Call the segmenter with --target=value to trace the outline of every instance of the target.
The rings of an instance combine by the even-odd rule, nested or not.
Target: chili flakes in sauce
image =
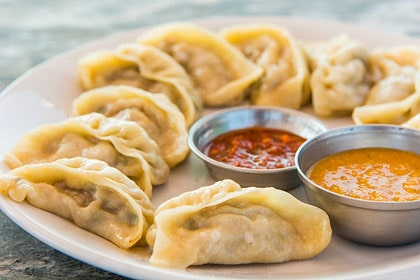
[[[233,166],[254,169],[273,169],[294,166],[295,153],[299,147],[306,139],[287,131],[273,128],[257,127],[252,127],[230,131],[220,135],[209,142],[204,148],[203,152],[211,158],[216,160]]]

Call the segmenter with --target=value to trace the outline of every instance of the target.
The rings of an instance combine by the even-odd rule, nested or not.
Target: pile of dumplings
[[[401,125],[419,129],[420,125],[418,121],[420,112],[420,46],[399,46],[387,48],[381,47],[370,51],[360,43],[350,39],[346,35],[342,35],[325,42],[306,43],[305,48],[311,73],[310,78],[312,105],[316,114],[325,117],[330,117],[345,114],[351,114],[353,121],[357,124],[372,124],[377,123]]]
[[[380,47],[370,50],[360,42],[345,35],[339,35],[327,41],[315,42],[300,42],[284,27],[272,24],[254,24],[230,26],[222,29],[217,33],[195,25],[183,23],[172,23],[153,28],[141,35],[135,43],[124,44],[115,50],[99,51],[82,59],[80,75],[83,86],[87,89],[113,84],[128,84],[154,92],[164,92],[183,111],[188,126],[194,121],[202,105],[209,107],[228,106],[246,103],[261,105],[277,106],[299,109],[306,105],[312,106],[315,114],[321,117],[330,117],[350,115],[356,124],[382,123],[402,125],[414,128],[420,128],[420,86],[419,82],[420,60],[420,46],[413,45],[389,47]]]
[[[339,36],[327,42],[300,43],[286,29],[278,25],[260,24],[232,26],[216,32],[189,23],[172,23],[153,28],[144,33],[134,42],[126,42],[112,50],[98,50],[81,58],[79,64],[79,80],[84,91],[72,104],[71,116],[62,122],[44,125],[26,133],[5,156],[5,161],[11,171],[0,176],[0,192],[19,202],[26,200],[33,205],[68,219],[80,227],[104,237],[124,249],[148,245],[152,250],[151,265],[182,268],[208,263],[222,264],[269,263],[311,258],[323,251],[331,241],[331,228],[327,214],[319,208],[303,203],[284,191],[272,188],[243,188],[229,178],[209,186],[197,186],[195,190],[170,199],[156,209],[151,200],[154,187],[166,183],[172,170],[189,156],[188,128],[202,113],[203,107],[216,107],[246,104],[278,106],[299,109],[310,103],[316,114],[322,117],[351,114],[356,123],[391,123],[420,128],[420,49],[414,46],[369,50],[346,36]]]

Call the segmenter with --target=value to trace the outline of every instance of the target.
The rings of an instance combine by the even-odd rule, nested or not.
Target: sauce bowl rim
[[[320,120],[309,114],[289,108],[273,106],[259,105],[241,105],[211,112],[201,117],[192,124],[188,132],[188,145],[193,153],[207,164],[209,164],[232,171],[239,172],[244,172],[254,174],[269,174],[296,170],[296,160],[294,166],[266,169],[257,169],[242,167],[238,167],[215,160],[208,156],[198,148],[195,142],[195,136],[200,127],[210,121],[222,115],[239,111],[244,111],[248,110],[255,111],[272,111],[288,115],[292,115],[298,117],[302,117],[308,119],[317,124],[319,128],[326,132],[330,128]],[[295,131],[284,130],[298,135]],[[302,145],[310,139],[306,139]],[[254,126],[248,126],[244,128],[249,128]]]
[[[322,141],[339,135],[348,134],[355,131],[373,132],[376,131],[388,132],[403,131],[404,133],[413,134],[420,139],[420,131],[415,129],[389,124],[372,124],[368,125],[354,125],[331,129],[316,136],[303,143],[298,149],[295,156],[295,165],[299,176],[305,188],[308,188],[315,192],[321,192],[327,194],[332,199],[337,202],[359,208],[364,208],[374,210],[381,210],[398,211],[420,209],[420,200],[406,201],[380,201],[361,199],[348,196],[331,191],[313,182],[302,169],[301,162],[302,154],[312,145],[317,145]],[[314,162],[319,162],[323,157]]]

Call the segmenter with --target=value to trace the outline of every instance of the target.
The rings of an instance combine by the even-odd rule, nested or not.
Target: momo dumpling
[[[178,107],[183,114],[188,126],[196,119],[201,110],[201,98],[193,88],[190,78],[182,67],[171,57],[162,51],[155,47],[132,43],[127,43],[121,45],[114,50],[102,50],[90,53],[82,58],[79,62],[79,77],[82,87],[87,90],[109,85],[125,85],[137,87],[153,93],[162,93],[168,96],[171,101]]]
[[[309,101],[310,94],[309,83],[309,74],[306,61],[304,54],[290,33],[282,27],[277,25],[263,24],[255,24],[253,25],[242,25],[229,27],[221,30],[221,35],[230,43],[238,49],[249,59],[264,69],[264,73],[257,85],[253,86],[251,93],[251,99],[253,104],[260,105],[271,105],[299,109],[301,106]]]
[[[68,158],[81,156],[101,160],[120,170],[127,176],[132,179],[149,195],[151,194],[151,184],[156,185],[166,182],[169,175],[169,168],[163,158],[156,142],[150,138],[146,131],[134,122],[112,118],[108,118],[98,112],[75,117],[69,118],[60,123],[46,124],[24,134],[18,142],[5,156],[5,161],[9,168],[15,168],[27,164],[54,161],[61,158]]]
[[[383,104],[384,103],[400,101],[412,94],[415,90],[415,78],[416,72],[420,70],[420,47],[412,46],[398,46],[400,47],[384,48],[379,48],[372,51],[370,59],[370,62],[372,70],[372,78],[375,83],[368,94],[365,105]]]
[[[212,106],[219,106],[236,104],[240,102],[245,98],[247,89],[262,76],[262,69],[244,57],[240,52],[227,42],[224,38],[209,30],[196,25],[185,23],[173,23],[156,27],[149,30],[138,38],[138,42],[142,44],[151,45],[155,46],[167,53],[177,61],[186,71],[192,80],[195,88],[199,93],[205,105]]]
[[[420,112],[420,75],[419,73],[414,76],[414,91],[408,96],[400,100],[376,104],[363,105],[355,108],[352,115],[353,121],[357,124],[369,124],[373,123],[388,124],[402,124]]]
[[[5,154],[5,161],[9,168],[15,168],[26,164],[46,162],[51,162],[61,158],[83,157],[101,160],[118,169],[138,184],[147,194],[151,195],[152,184],[157,185],[165,182],[169,175],[169,168],[162,157],[161,152],[155,141],[150,138],[145,130],[133,122],[106,117],[97,113],[93,113],[68,119],[60,123],[43,125],[25,134],[12,149],[11,151]]]
[[[408,46],[399,46],[387,48],[385,47],[378,48],[373,50],[370,58],[373,75],[373,78],[376,82],[386,77],[400,74],[403,68],[411,68],[416,70],[420,70],[420,46],[406,45]]]
[[[383,48],[379,48],[372,51],[371,57],[372,75],[375,83],[367,95],[366,102],[361,106],[355,108],[352,115],[353,119],[356,124],[380,123],[391,124],[401,124],[406,122],[415,115],[420,112],[420,83],[418,73],[420,66],[420,48],[413,46],[399,46],[401,47]]]
[[[415,87],[414,83],[416,70],[412,68],[403,67],[405,68],[401,68],[399,72],[389,76],[385,77],[379,81],[372,87],[367,96],[364,105],[373,105],[394,102],[402,100],[406,98],[415,92]]]
[[[154,223],[147,232],[146,241],[154,249],[149,262],[155,266],[181,268],[185,268],[192,265],[210,264],[227,264],[270,263],[311,258],[320,253],[329,245],[332,233],[328,216],[323,210],[308,204],[301,202],[288,193],[274,188],[258,188],[254,187],[242,188],[232,180],[223,180],[168,200],[156,209]]]
[[[109,166],[105,162],[86,158],[77,157],[69,159],[62,159],[49,163],[30,164],[16,168],[0,176],[0,193],[7,196],[17,202],[27,201],[35,207],[48,211],[71,221],[81,228],[96,234],[112,242],[118,246],[126,249],[138,245],[146,245],[145,238],[146,229],[153,223],[154,215],[154,208],[147,195],[132,181],[118,170]]]
[[[88,91],[79,96],[73,103],[72,112],[74,116],[97,112],[110,117],[133,121],[139,124],[158,145],[161,151],[162,156],[169,166],[173,167],[185,159],[189,152],[187,140],[188,135],[185,121],[179,109],[163,94],[155,94],[136,88],[129,86],[108,86]]]
[[[352,118],[355,124],[401,124],[407,121],[412,117],[419,113],[420,113],[420,92],[416,91],[415,93],[404,99],[400,101],[390,102],[381,104],[371,105],[366,105],[355,108],[352,115]]]
[[[355,107],[363,105],[371,86],[369,59],[370,54],[367,48],[343,35],[333,38],[328,42],[310,43],[305,46],[306,53],[311,72],[310,77],[310,82],[312,101],[314,112],[320,116],[326,117],[344,114],[350,114]]]

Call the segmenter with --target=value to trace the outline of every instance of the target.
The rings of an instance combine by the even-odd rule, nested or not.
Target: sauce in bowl
[[[420,199],[420,155],[412,152],[388,148],[363,148],[344,151],[334,154],[322,159],[313,165],[307,172],[307,176],[317,184],[322,187],[339,194],[361,199],[377,201],[412,201]]]
[[[216,160],[233,166],[254,169],[272,169],[288,167],[295,165],[294,160],[296,151],[299,147],[306,139],[287,131],[273,128],[259,127],[251,127],[227,132],[216,137],[209,142],[203,149],[203,153]]]

